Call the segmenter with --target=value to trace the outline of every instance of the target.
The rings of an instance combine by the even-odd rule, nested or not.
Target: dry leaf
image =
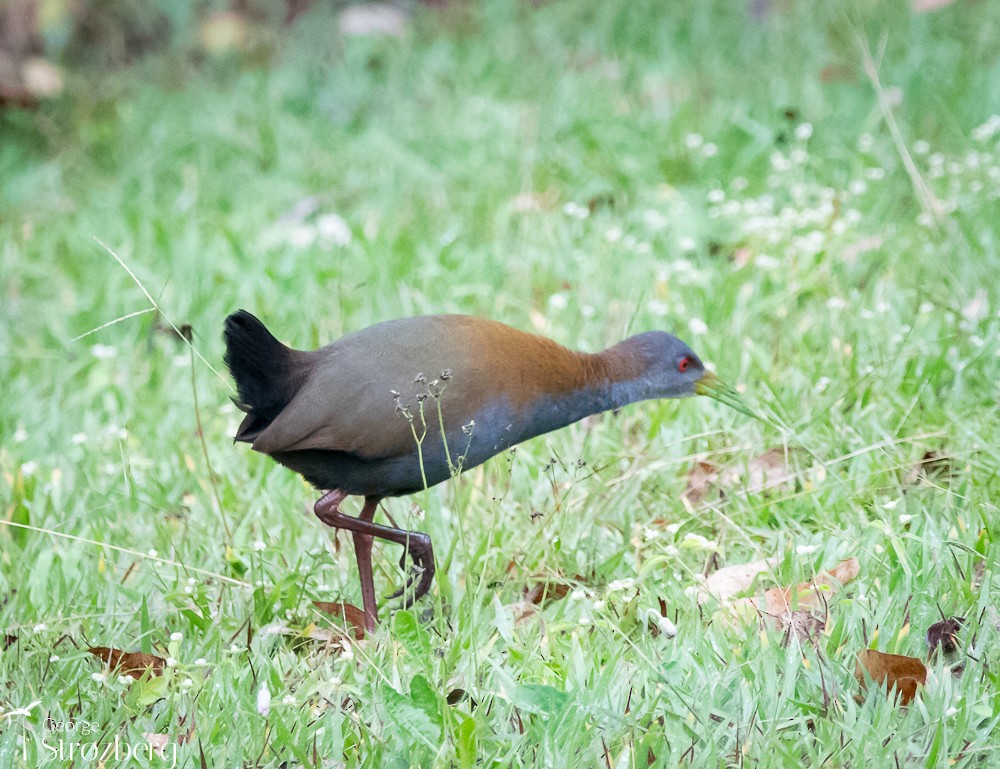
[[[104,662],[112,670],[122,675],[129,675],[135,678],[141,677],[148,669],[154,677],[161,674],[165,665],[165,660],[155,655],[135,652],[127,652],[107,647],[89,647],[87,651]]]
[[[774,447],[744,462],[738,461],[722,467],[708,461],[696,461],[688,474],[688,483],[681,497],[691,506],[697,505],[715,489],[717,496],[721,497],[728,491],[738,491],[744,494],[754,494],[785,485],[794,477],[788,465],[789,448],[781,447]]]
[[[541,579],[525,587],[522,594],[522,600],[541,606],[546,606],[563,598],[571,592],[574,584],[570,581],[558,579]],[[576,582],[582,581],[582,577],[577,577]]]
[[[169,743],[169,735],[161,733],[143,733],[143,736],[149,745],[152,751],[157,754],[160,758],[164,758],[164,752]]]
[[[923,662],[917,658],[879,652],[874,650],[866,649],[858,653],[855,676],[863,688],[867,688],[867,679],[870,678],[880,686],[885,685],[891,694],[895,690],[899,695],[903,706],[908,705],[915,697],[918,686],[926,684],[927,670]]]
[[[703,603],[710,598],[714,598],[721,603],[725,603],[730,598],[749,589],[755,579],[759,574],[769,571],[780,560],[776,557],[748,563],[733,565],[721,568],[709,575],[698,590],[697,596],[698,604]]]
[[[365,615],[363,610],[349,603],[343,602],[333,602],[313,601],[314,606],[321,611],[342,620],[348,624],[357,640],[362,640],[365,635]]]
[[[965,617],[951,617],[933,624],[927,629],[926,640],[930,654],[935,654],[939,650],[946,655],[954,654],[959,649],[959,644],[957,636],[965,622]]]
[[[860,571],[860,565],[857,559],[853,557],[840,562],[828,572],[821,572],[813,582],[803,582],[794,587],[768,589],[764,594],[763,607],[757,598],[741,599],[755,608],[772,615],[780,615],[792,611],[793,607],[797,609],[811,609],[825,604],[827,598],[833,595],[839,587],[855,579]]]
[[[6,651],[11,646],[18,641],[18,636],[11,634],[5,634],[3,644],[3,650]]]
[[[687,485],[682,495],[682,500],[686,501],[691,506],[696,506],[701,502],[719,477],[720,468],[713,463],[702,461],[696,461],[688,474]]]
[[[946,456],[932,450],[927,450],[921,459],[910,468],[903,480],[903,484],[909,486],[917,484],[920,479],[924,478],[930,481],[940,481],[945,480],[952,475],[951,459]]]

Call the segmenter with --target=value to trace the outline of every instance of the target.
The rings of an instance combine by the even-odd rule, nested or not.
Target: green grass
[[[92,737],[47,731],[45,719],[94,722],[100,743],[144,744],[143,733],[196,736],[176,749],[178,766],[353,766],[446,766],[1000,766],[998,665],[1000,382],[1000,132],[975,131],[1000,110],[996,4],[962,4],[915,17],[906,6],[832,12],[825,3],[793,4],[759,20],[730,3],[585,2],[541,6],[497,2],[441,19],[422,14],[405,40],[339,40],[319,9],[297,26],[271,67],[195,64],[173,51],[111,76],[71,76],[69,95],[37,112],[0,114],[0,626],[17,639],[0,653],[0,766],[65,765],[43,747]],[[397,613],[347,655],[266,630],[328,625],[311,600],[360,600],[349,537],[325,530],[309,511],[316,494],[297,477],[230,440],[237,422],[229,387],[151,312],[96,330],[152,303],[98,239],[122,259],[172,323],[192,325],[196,350],[221,371],[221,320],[237,306],[256,312],[286,341],[307,348],[386,318],[440,311],[485,315],[593,351],[640,330],[663,328],[684,337],[769,420],[756,422],[707,400],[640,404],[533,441],[450,483],[385,505],[397,523],[432,535],[439,569],[433,593],[413,611]],[[830,600],[828,630],[812,643],[782,645],[782,633],[729,623],[690,595],[701,573],[772,555],[781,562],[758,587],[793,584],[856,555],[861,576]],[[855,700],[854,653],[866,647],[924,658],[924,631],[943,616],[965,615],[961,677],[937,660],[917,701],[904,710],[879,693]],[[686,508],[680,499],[695,456],[739,464],[786,444],[796,479],[766,493],[733,487],[719,504]],[[943,208],[939,218],[926,216],[862,67],[861,39],[872,47],[906,147]],[[163,678],[131,685],[101,679],[89,645],[148,651],[177,660]],[[508,607],[541,575],[581,579],[576,592],[518,623]],[[384,595],[399,583],[398,548],[376,547],[376,580]],[[929,449],[949,458],[948,472],[910,482],[909,470]],[[663,601],[679,632],[673,640],[648,632],[644,616]],[[309,198],[316,211],[296,222],[288,213]],[[262,684],[272,695],[269,716],[257,712]]]

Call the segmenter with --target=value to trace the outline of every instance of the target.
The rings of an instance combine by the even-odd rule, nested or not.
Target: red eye
[[[684,357],[678,364],[678,370],[681,372],[685,372],[690,368],[691,364],[691,359],[688,357]]]

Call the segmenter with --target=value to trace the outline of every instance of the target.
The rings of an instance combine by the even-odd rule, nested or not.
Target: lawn
[[[340,37],[332,10],[314,7],[262,55],[197,56],[172,47],[115,72],[70,71],[64,96],[35,110],[0,112],[0,767],[97,766],[87,747],[139,751],[133,766],[284,767],[1000,766],[1000,116],[1000,13],[995,2],[959,3],[921,14],[904,4],[587,2],[487,2],[417,12],[402,37]],[[313,601],[361,603],[351,538],[326,528],[310,512],[317,494],[297,476],[232,440],[240,417],[222,358],[222,320],[239,306],[259,315],[283,342],[309,349],[384,319],[446,311],[486,316],[591,352],[652,328],[676,332],[741,393],[757,420],[704,398],[640,403],[528,442],[445,484],[383,505],[398,525],[431,534],[439,572],[430,596],[359,640]],[[919,658],[927,665],[923,683],[862,687],[855,673],[863,649]],[[375,545],[376,588],[385,596],[400,584],[399,547]],[[144,653],[155,671],[114,667],[89,647]],[[928,647],[927,630],[954,616],[945,651]],[[743,572],[733,585],[711,577],[727,566]]]

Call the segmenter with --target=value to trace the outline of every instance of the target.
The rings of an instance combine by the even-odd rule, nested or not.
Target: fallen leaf
[[[313,601],[314,606],[321,611],[332,616],[339,618],[348,624],[357,640],[362,640],[365,635],[365,615],[363,610],[349,603],[343,602],[333,602]]]
[[[768,571],[779,562],[778,556],[748,563],[733,565],[721,568],[706,577],[697,592],[697,600],[700,605],[710,598],[714,598],[721,603],[725,603],[730,598],[749,589],[756,577],[760,574]]]
[[[880,652],[866,648],[857,654],[855,677],[863,689],[867,689],[867,680],[871,679],[880,686],[885,685],[888,691],[899,693],[901,705],[906,706],[914,699],[918,686],[926,684],[927,670],[923,662],[917,658]]]
[[[573,588],[573,582],[561,579],[541,579],[523,588],[522,600],[541,606],[546,606],[567,596]],[[578,576],[577,581],[582,580]]]
[[[959,644],[957,636],[965,622],[965,617],[951,617],[933,624],[927,629],[926,640],[930,654],[935,654],[940,650],[945,656],[958,652]]]
[[[810,609],[823,605],[828,597],[833,595],[839,587],[855,579],[860,571],[860,564],[856,558],[852,557],[842,561],[829,571],[819,573],[814,581],[799,583],[796,587],[782,588],[772,588],[765,591],[763,605],[754,597],[743,599],[755,608],[772,615],[781,615],[796,609]]]
[[[687,485],[682,495],[682,500],[688,502],[690,506],[697,506],[703,499],[718,479],[720,472],[719,466],[705,461],[698,461],[693,464],[688,474]]]
[[[817,636],[825,629],[827,621],[825,614],[821,616],[808,611],[796,610],[787,613],[775,618],[780,624],[779,629],[783,628],[785,634],[782,645],[787,646],[793,639],[799,643],[815,641]]]
[[[160,758],[164,758],[164,752],[169,743],[169,735],[161,733],[143,733],[143,737],[147,742],[153,752],[157,754]]]
[[[87,651],[104,662],[112,670],[122,675],[129,675],[135,678],[141,677],[148,669],[153,676],[160,676],[167,661],[155,655],[136,652],[127,652],[108,647],[89,647]]]
[[[785,447],[773,447],[745,461],[734,462],[722,467],[708,461],[696,461],[689,470],[687,485],[681,497],[691,506],[696,506],[714,490],[717,497],[723,497],[728,492],[737,491],[743,494],[755,494],[782,486],[788,483],[794,476],[788,464],[789,449]]]
[[[903,480],[903,484],[909,486],[916,485],[922,478],[932,482],[945,481],[952,475],[951,458],[931,450],[927,450],[918,462],[909,469]]]
[[[18,641],[18,636],[11,634],[6,634],[4,637],[3,649],[6,651],[11,646]]]

